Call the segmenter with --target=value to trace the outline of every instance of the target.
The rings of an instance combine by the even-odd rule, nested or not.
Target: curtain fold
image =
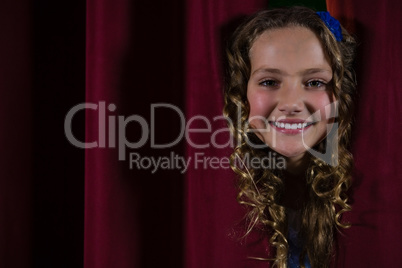
[[[138,222],[135,218],[138,208],[134,189],[128,192],[126,179],[122,175],[115,147],[115,139],[109,140],[110,136],[115,135],[116,130],[112,128],[113,134],[108,133],[111,125],[110,117],[115,118],[121,108],[121,104],[119,83],[123,69],[122,64],[127,49],[129,34],[129,14],[130,6],[128,1],[89,1],[87,2],[86,55],[86,105],[95,105],[93,109],[86,109],[86,142],[96,142],[97,146],[92,149],[86,149],[85,164],[85,208],[84,251],[84,267],[139,267],[139,256],[133,253],[138,251],[139,234],[137,233],[138,227]]]
[[[179,127],[177,115],[174,110],[165,108],[155,109],[152,120],[152,105],[158,103],[166,103],[177,107],[182,110],[183,97],[182,70],[182,1],[161,2],[146,2],[119,0],[88,0],[87,6],[86,81],[86,102],[95,108],[86,109],[86,139],[88,143],[97,142],[95,148],[86,149],[85,182],[85,204],[84,267],[175,267],[182,266],[182,175],[179,170],[169,169],[157,169],[151,161],[170,156],[171,152],[180,155],[183,145],[179,144],[167,149],[155,149],[151,143],[163,144],[175,140]]]

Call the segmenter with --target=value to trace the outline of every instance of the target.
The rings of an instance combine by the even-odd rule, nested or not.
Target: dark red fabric
[[[400,227],[402,222],[402,203],[400,195],[402,189],[400,157],[402,127],[401,120],[402,108],[402,96],[400,88],[402,81],[402,51],[402,20],[400,16],[402,9],[402,3],[395,1],[367,1],[327,1],[328,10],[346,24],[355,35],[359,43],[358,58],[356,66],[358,81],[358,107],[354,135],[353,151],[356,162],[352,201],[353,212],[349,213],[347,218],[352,224],[352,228],[345,231],[345,235],[340,237],[340,267],[398,267],[402,265],[400,254],[402,247],[402,232]]]
[[[109,143],[107,138],[108,122],[109,115],[117,115],[108,110],[110,103],[119,107],[119,82],[123,68],[121,63],[126,52],[129,38],[129,6],[128,1],[119,1],[118,5],[112,1],[87,1],[86,58],[86,102],[98,105],[96,110],[86,110],[86,142],[98,142],[97,148],[86,150],[85,161],[85,198],[84,267],[110,267],[114,266],[127,267],[138,266],[140,256],[131,253],[138,251],[139,234],[134,230],[138,230],[138,223],[134,216],[138,211],[135,189],[127,185],[127,179],[122,176],[115,148],[109,148]],[[105,128],[105,132],[100,129],[101,123]],[[105,109],[104,115],[100,113],[101,109]],[[105,108],[100,107],[104,101]]]
[[[32,228],[33,221],[32,216],[32,183],[33,179],[32,150],[32,109],[31,105],[32,91],[32,66],[31,33],[29,1],[6,1],[1,4],[0,15],[0,98],[2,102],[0,110],[0,123],[1,127],[0,138],[1,146],[0,167],[0,267],[27,267],[31,264],[32,252],[31,245],[33,237]]]
[[[124,119],[136,114],[151,123],[151,104],[166,103],[174,105],[185,114],[187,123],[194,115],[203,115],[212,122],[211,131],[226,127],[222,119],[212,120],[222,113],[223,101],[222,95],[223,49],[225,41],[243,16],[265,7],[266,1],[193,0],[155,1],[102,0],[68,1],[35,0],[31,1],[7,1],[1,4],[0,13],[1,119],[0,238],[0,267],[82,267],[86,268],[135,267],[267,267],[266,262],[251,260],[247,257],[264,257],[267,249],[266,241],[253,237],[242,243],[237,240],[244,211],[236,202],[235,176],[230,169],[195,166],[194,159],[197,152],[203,157],[228,157],[232,148],[195,148],[183,139],[170,149],[151,149],[150,137],[145,145],[138,149],[126,148],[124,161],[119,160],[119,149],[109,143],[109,128],[115,119],[116,129],[113,133],[118,137],[119,116]],[[359,45],[356,66],[358,81],[357,111],[353,147],[356,164],[351,200],[354,209],[344,217],[353,224],[339,236],[337,267],[400,267],[402,263],[399,253],[402,249],[401,218],[402,202],[399,197],[402,189],[400,163],[401,107],[401,22],[402,6],[398,0],[355,1],[327,0],[328,10],[356,35]],[[180,156],[192,157],[193,161],[185,174],[175,168],[155,172],[129,167],[129,153],[158,157],[169,156],[172,152]],[[175,111],[159,109],[155,115],[155,141],[165,144],[179,135],[180,121]],[[68,111],[76,105],[85,102],[93,104],[98,108],[78,111],[73,120],[72,130],[78,140],[99,143],[105,137],[105,148],[79,149],[70,143],[64,133],[63,124]],[[130,122],[124,130],[128,141],[137,141],[143,132],[138,123]],[[210,133],[192,133],[188,136],[197,144],[211,144]],[[104,101],[105,107],[105,136],[100,125],[99,113]],[[228,132],[217,136],[217,142],[224,145],[229,139]],[[205,122],[195,119],[190,128],[205,128]],[[112,111],[107,109],[111,103],[117,107]]]
[[[119,160],[119,142],[119,117],[124,119],[130,116],[142,116],[148,123],[147,129],[151,128],[150,114],[151,104],[164,102],[178,106],[183,110],[183,57],[181,1],[174,1],[154,3],[148,2],[117,0],[91,0],[87,2],[86,83],[86,101],[98,105],[98,110],[86,110],[86,140],[89,142],[98,141],[98,148],[86,149],[85,182],[85,204],[84,267],[104,268],[117,267],[182,267],[182,217],[183,175],[177,170],[161,170],[153,174],[148,170],[129,169],[129,153],[137,153],[144,157],[158,157],[169,155],[170,150],[178,154],[182,151],[182,144],[168,150],[151,149],[149,135],[146,144],[137,149],[125,148],[124,160]],[[158,110],[155,115],[156,143],[173,140],[179,128],[175,114],[168,111],[161,114]],[[122,132],[129,142],[136,142],[145,130],[139,127],[139,123],[130,122]],[[111,116],[115,120],[116,128],[112,128],[115,135],[115,146],[110,145]],[[99,118],[99,110],[103,101],[105,106],[105,116]],[[109,111],[110,105],[115,105],[115,111]],[[99,128],[104,118],[103,129]]]
[[[186,258],[185,267],[249,267],[259,265],[266,267],[267,263],[259,261],[252,261],[247,257],[266,257],[264,244],[258,245],[257,250],[248,252],[248,247],[239,241],[242,234],[239,230],[244,227],[244,223],[240,223],[245,211],[236,203],[236,191],[234,175],[227,163],[224,168],[215,168],[207,158],[228,158],[233,148],[227,147],[220,149],[214,147],[211,134],[215,131],[226,127],[224,120],[213,120],[217,116],[222,115],[223,101],[223,52],[228,39],[236,27],[244,17],[265,7],[265,1],[241,1],[209,0],[207,1],[188,1],[186,12],[187,27],[186,32],[186,118],[191,118],[198,115],[205,116],[206,120],[211,123],[212,129],[211,133],[193,133],[189,135],[190,139],[199,145],[206,144],[208,148],[197,148],[191,145],[187,146],[186,156],[191,159],[191,165],[186,174]],[[217,144],[223,145],[229,141],[229,132],[217,136]],[[195,129],[206,129],[206,122],[196,119],[190,126]]]

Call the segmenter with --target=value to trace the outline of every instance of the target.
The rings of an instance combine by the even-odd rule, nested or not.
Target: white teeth
[[[295,124],[286,123],[274,122],[274,124],[277,128],[292,129],[301,129],[307,127],[308,124],[306,123],[293,123]]]

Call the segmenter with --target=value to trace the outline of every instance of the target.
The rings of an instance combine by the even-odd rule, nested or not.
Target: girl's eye
[[[260,81],[259,85],[269,87],[274,87],[278,85],[278,83],[274,80],[265,80],[261,82]]]
[[[322,87],[326,85],[327,84],[323,82],[318,80],[312,80],[314,81],[310,81],[306,83],[306,86],[309,87],[317,88]]]

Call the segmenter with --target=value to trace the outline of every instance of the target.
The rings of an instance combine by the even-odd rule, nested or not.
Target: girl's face
[[[250,50],[251,73],[247,88],[247,98],[250,106],[249,123],[258,137],[272,149],[291,160],[297,161],[302,159],[308,149],[320,142],[327,135],[327,127],[333,123],[333,119],[326,119],[333,116],[335,107],[332,103],[336,100],[328,84],[332,79],[332,69],[317,36],[309,29],[301,27],[291,27],[266,31],[256,39]]]

